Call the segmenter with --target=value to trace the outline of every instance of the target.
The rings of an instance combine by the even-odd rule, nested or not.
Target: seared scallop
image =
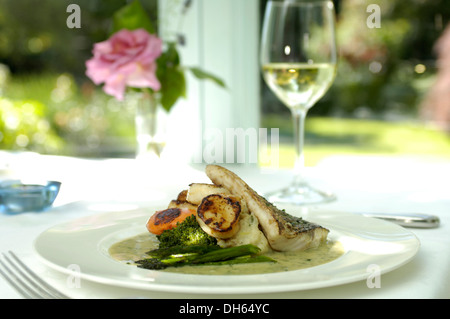
[[[199,205],[206,196],[214,194],[230,194],[230,192],[226,189],[222,187],[219,187],[213,184],[197,183],[193,183],[189,185],[189,189],[187,191],[186,197],[186,201],[187,201],[193,204]]]
[[[231,195],[217,194],[212,194],[203,198],[197,210],[197,220],[204,231],[210,235],[216,238],[224,239],[232,237],[239,231],[239,219],[242,209],[243,208],[239,197]]]

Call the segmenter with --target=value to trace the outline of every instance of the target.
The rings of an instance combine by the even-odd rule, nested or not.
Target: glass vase
[[[144,92],[137,97],[135,121],[136,137],[137,146],[136,153],[136,159],[154,160],[160,158],[166,143],[166,127],[167,115],[162,108],[156,95],[146,92]]]

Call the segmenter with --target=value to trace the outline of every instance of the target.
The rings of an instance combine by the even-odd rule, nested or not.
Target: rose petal
[[[142,29],[132,31],[124,29],[117,32],[106,41],[95,43],[93,51],[93,57],[86,62],[86,75],[96,84],[105,83],[104,91],[113,96],[122,101],[126,86],[138,87],[142,88],[147,87],[151,88],[155,90],[160,90],[161,85],[156,76],[156,60],[162,53],[162,40]]]
[[[137,65],[134,72],[130,74],[127,80],[127,85],[133,87],[140,88],[149,87],[156,91],[160,90],[161,85],[155,74],[156,66],[155,64],[151,64],[147,66]]]
[[[107,79],[103,88],[104,92],[108,94],[114,96],[117,100],[122,101],[124,98],[125,89],[126,87],[125,78],[123,75],[119,74],[118,75],[112,76]]]

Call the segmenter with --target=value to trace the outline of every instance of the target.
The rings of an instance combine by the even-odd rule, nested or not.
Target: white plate
[[[414,234],[399,226],[388,222],[342,212],[313,211],[302,213],[302,217],[330,229],[329,238],[340,241],[344,245],[345,252],[343,256],[329,263],[310,268],[286,272],[254,275],[234,275],[220,276],[179,274],[147,270],[124,264],[112,259],[108,253],[109,247],[118,241],[146,231],[145,226],[150,209],[125,212],[115,212],[83,218],[54,227],[41,234],[36,240],[34,246],[37,253],[47,265],[61,272],[73,275],[73,265],[77,265],[81,271],[80,278],[96,282],[124,287],[157,291],[216,294],[282,292],[327,287],[368,279],[372,273],[370,266],[375,265],[381,274],[391,271],[405,264],[415,256],[420,246],[419,241]],[[289,208],[289,212],[295,215],[296,208]]]

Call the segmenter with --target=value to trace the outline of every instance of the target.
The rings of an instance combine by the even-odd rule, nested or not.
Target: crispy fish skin
[[[206,173],[213,183],[229,190],[233,195],[240,196],[246,201],[248,208],[258,219],[263,232],[267,238],[272,249],[280,251],[291,251],[302,250],[319,246],[321,242],[326,241],[329,230],[319,225],[306,221],[301,218],[290,215],[274,206],[263,197],[259,195],[242,180],[239,176],[225,168],[217,165],[208,165],[206,168]]]

